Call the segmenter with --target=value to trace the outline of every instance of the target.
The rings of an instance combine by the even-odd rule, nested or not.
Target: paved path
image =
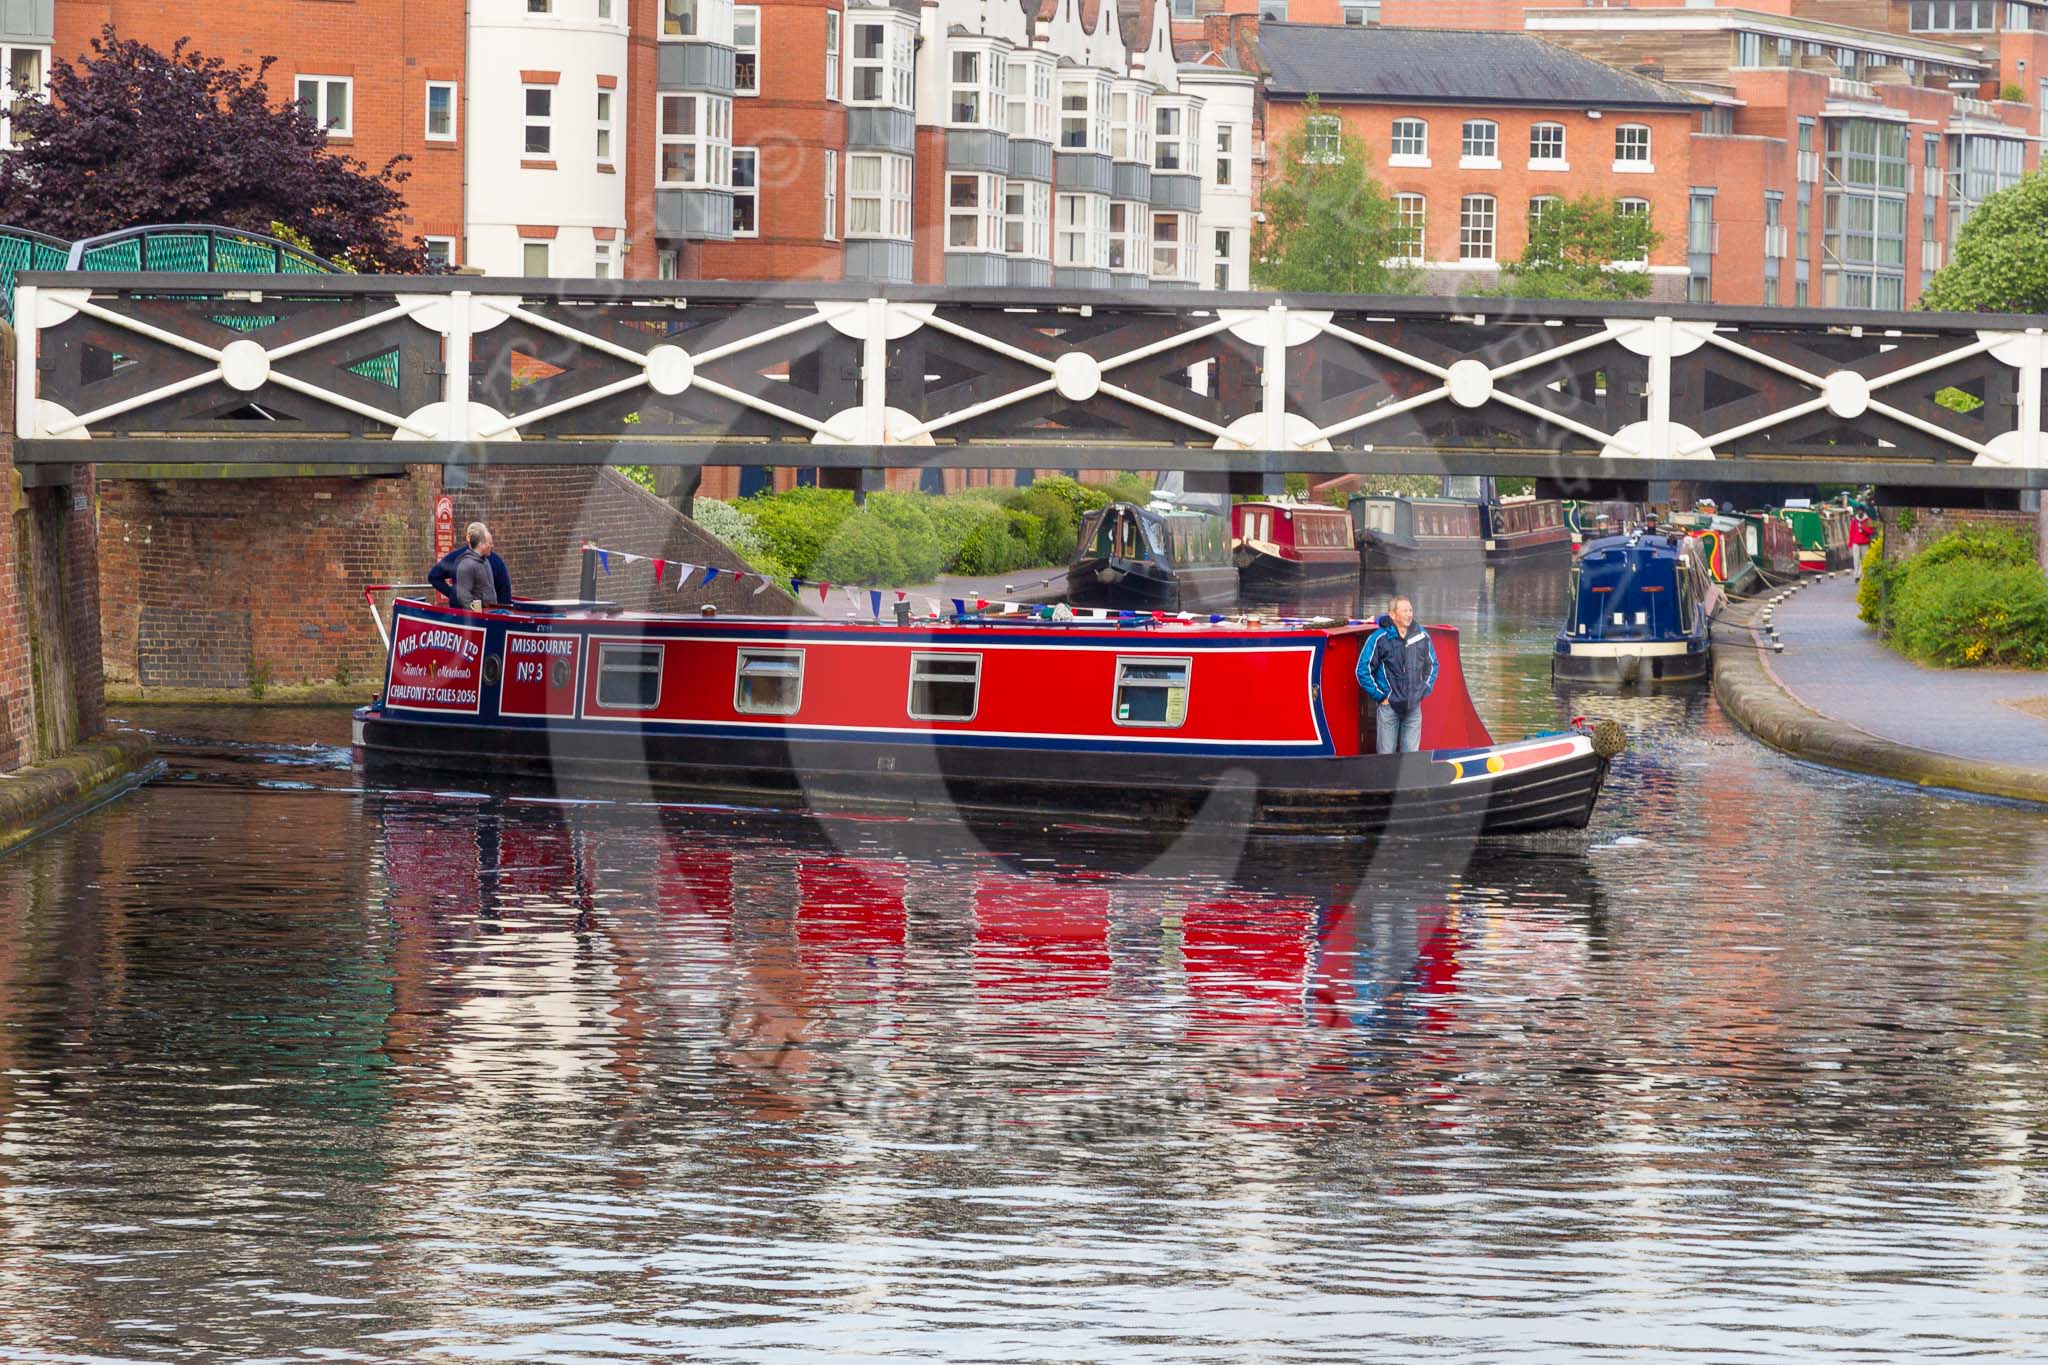
[[[1777,608],[1776,621],[1786,649],[1767,660],[1778,681],[1815,712],[1883,739],[1961,758],[2015,764],[2048,772],[2048,720],[2005,703],[2017,700],[2048,701],[2048,671],[1926,669],[1889,650],[1856,616],[1855,582],[1846,576],[1806,585]]]

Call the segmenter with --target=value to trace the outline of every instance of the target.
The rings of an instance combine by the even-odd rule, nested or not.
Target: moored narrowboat
[[[1351,520],[1346,510],[1332,505],[1286,501],[1249,501],[1232,507],[1233,558],[1243,586],[1356,576],[1360,566]]]
[[[1753,562],[1767,580],[1791,581],[1800,571],[1799,546],[1796,533],[1789,523],[1773,512],[1767,510],[1743,513],[1741,517],[1745,527],[1747,545]]]
[[[1788,503],[1776,510],[1778,516],[1791,527],[1797,540],[1798,568],[1804,572],[1823,572],[1844,567],[1850,562],[1847,540],[1847,514],[1825,505],[1817,506],[1803,500]]]
[[[1746,526],[1742,519],[1712,514],[1706,520],[1706,524],[1690,531],[1691,536],[1700,545],[1711,578],[1726,592],[1747,596],[1761,586],[1761,577],[1749,553]]]
[[[1571,547],[1575,553],[1587,540],[1624,532],[1641,520],[1644,510],[1642,504],[1620,500],[1591,501],[1563,500],[1561,507]]]
[[[1486,563],[1497,564],[1546,555],[1567,555],[1572,545],[1570,529],[1566,524],[1561,501],[1537,498],[1532,495],[1500,496],[1494,478],[1481,476],[1445,476],[1444,496],[1475,502],[1480,511],[1482,538]]]
[[[1229,603],[1236,593],[1239,578],[1230,551],[1227,521],[1214,513],[1161,506],[1141,507],[1132,503],[1116,503],[1085,516],[1079,529],[1076,552],[1068,571],[1068,598],[1077,605],[1139,611],[1178,611]]]
[[[1574,730],[1496,744],[1474,710],[1461,674],[1456,630],[1431,626],[1440,675],[1423,708],[1423,753],[1381,754],[1354,674],[1370,626],[1343,622],[1261,624],[1254,620],[963,616],[866,622],[779,617],[686,617],[625,613],[593,603],[485,614],[405,598],[393,603],[386,678],[380,699],[355,713],[355,741],[366,769],[551,780],[558,785],[828,809],[1023,813],[1177,830],[1217,797],[1218,813],[1256,834],[1459,836],[1585,826],[1620,738],[1618,729]]]
[[[1367,570],[1398,570],[1481,565],[1486,561],[1480,507],[1473,502],[1440,498],[1422,498],[1383,493],[1351,495],[1347,507],[1356,537],[1360,564]]]
[[[1554,644],[1553,675],[1565,679],[1646,684],[1695,681],[1708,676],[1711,656],[1710,623],[1722,600],[1697,537],[1643,532],[1588,542],[1572,568],[1570,613]]]

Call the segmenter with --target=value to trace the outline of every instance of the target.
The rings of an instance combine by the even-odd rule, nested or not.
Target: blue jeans
[[[1389,705],[1382,703],[1377,707],[1377,753],[1386,754],[1398,751],[1419,752],[1421,735],[1421,715],[1419,706],[1405,714],[1398,713]]]

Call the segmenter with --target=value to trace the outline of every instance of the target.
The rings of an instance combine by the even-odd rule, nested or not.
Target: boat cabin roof
[[[1048,618],[1035,608],[1009,613],[994,611],[958,616],[913,615],[905,628],[888,613],[881,617],[849,611],[841,616],[742,614],[705,615],[698,611],[646,612],[621,610],[615,603],[568,599],[549,601],[520,600],[515,608],[481,613],[451,607],[438,598],[408,597],[398,600],[455,617],[521,622],[556,621],[682,625],[759,631],[763,628],[895,632],[907,629],[921,636],[956,633],[964,639],[993,630],[1042,630],[1068,636],[1172,638],[1226,637],[1233,638],[1331,638],[1371,632],[1378,621],[1321,617],[1293,618],[1254,612],[1236,615],[1075,610],[1070,618]]]

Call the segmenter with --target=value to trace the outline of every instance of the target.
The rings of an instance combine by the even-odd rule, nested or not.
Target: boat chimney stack
[[[906,627],[910,625],[911,619],[911,604],[907,601],[898,601],[893,604],[896,623],[898,627]]]
[[[716,617],[718,613],[718,609],[715,604],[705,603],[700,608],[700,614],[703,618],[708,619]]]

